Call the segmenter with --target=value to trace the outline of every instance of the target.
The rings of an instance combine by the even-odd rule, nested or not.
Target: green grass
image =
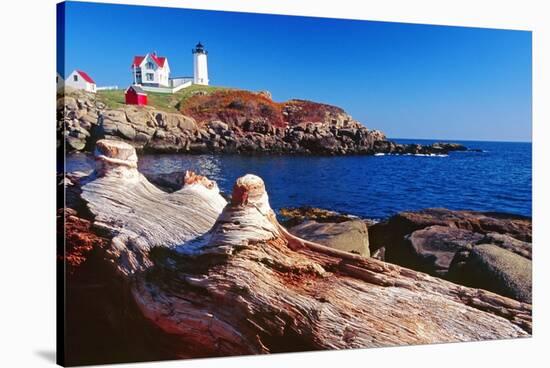
[[[103,90],[101,91],[97,91],[96,96],[97,100],[103,102],[108,108],[112,109],[120,107],[124,105],[125,103],[124,90]]]
[[[174,94],[162,93],[147,92],[148,96],[148,105],[167,112],[177,112],[193,94],[199,91],[203,91],[209,93],[220,90],[226,90],[231,88],[215,86],[192,85],[181,90]],[[103,90],[97,92],[97,99],[105,104],[109,108],[113,109],[121,107],[125,105],[124,90],[121,89],[117,90]]]
[[[207,93],[211,93],[216,91],[234,89],[232,88],[216,86],[215,86],[192,85],[179,91],[174,95],[178,97],[179,107],[183,107],[185,103],[189,98],[193,96],[193,94],[199,91],[203,91]]]

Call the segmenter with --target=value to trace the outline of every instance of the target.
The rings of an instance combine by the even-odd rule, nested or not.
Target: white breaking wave
[[[415,154],[407,153],[403,154],[393,153],[375,153],[374,156],[387,156],[385,155],[392,156],[408,156],[427,157],[447,157],[450,155],[446,154],[433,154],[435,153],[427,154]]]
[[[435,154],[431,153],[433,154],[414,154],[414,156],[429,157],[448,157],[448,154]]]

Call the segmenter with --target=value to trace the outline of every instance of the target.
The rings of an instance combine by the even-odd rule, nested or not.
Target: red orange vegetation
[[[327,117],[342,114],[346,114],[344,110],[338,107],[326,104],[305,100],[294,99],[284,103],[284,109],[287,116],[287,120],[290,125],[294,125],[306,122],[319,122],[326,121]]]
[[[186,100],[180,110],[185,115],[191,116],[199,122],[207,122],[215,120],[220,120],[232,126],[241,126],[248,121],[256,122],[261,121],[267,122],[273,127],[282,127],[299,124],[305,122],[325,122],[328,116],[346,113],[342,109],[334,106],[303,100],[292,100],[280,103],[272,101],[266,94],[240,90],[221,90],[208,94],[196,95]]]
[[[282,105],[271,100],[266,96],[247,91],[224,90],[215,92],[211,94],[193,96],[187,100],[181,110],[183,114],[191,116],[200,122],[206,121],[219,120],[231,125],[240,125],[247,120],[258,120],[258,118],[262,118],[275,126],[281,127],[286,125],[283,119],[282,110]]]

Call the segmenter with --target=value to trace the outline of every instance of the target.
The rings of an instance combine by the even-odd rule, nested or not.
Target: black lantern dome
[[[204,47],[201,43],[202,42],[199,42],[192,51],[193,54],[197,53],[202,54],[207,54],[207,52]]]

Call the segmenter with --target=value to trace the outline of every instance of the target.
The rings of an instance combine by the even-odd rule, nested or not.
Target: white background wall
[[[32,83],[22,83],[21,73],[8,73],[2,83],[2,101],[11,108],[3,110],[3,123],[6,129],[24,131],[25,142],[10,135],[3,138],[0,148],[3,175],[0,181],[1,255],[2,301],[0,305],[1,344],[0,365],[4,367],[51,367],[55,346],[55,127],[55,92],[53,75],[55,71],[55,0],[21,0],[2,2],[0,29],[4,36],[2,48],[17,56],[21,70],[32,71]],[[266,0],[262,1],[230,0],[193,1],[171,0],[110,0],[109,2],[249,11],[351,18],[524,29],[534,29],[534,186],[534,337],[529,339],[346,351],[292,354],[138,364],[120,364],[116,368],[176,367],[227,368],[334,367],[461,367],[537,367],[547,365],[550,316],[550,301],[548,289],[550,253],[550,175],[547,159],[550,155],[550,77],[550,25],[544,1],[524,0],[507,1],[499,0],[401,0],[371,1],[342,0],[321,2],[317,0]],[[12,70],[13,58],[0,58],[1,70]],[[24,114],[32,108],[32,114]]]

